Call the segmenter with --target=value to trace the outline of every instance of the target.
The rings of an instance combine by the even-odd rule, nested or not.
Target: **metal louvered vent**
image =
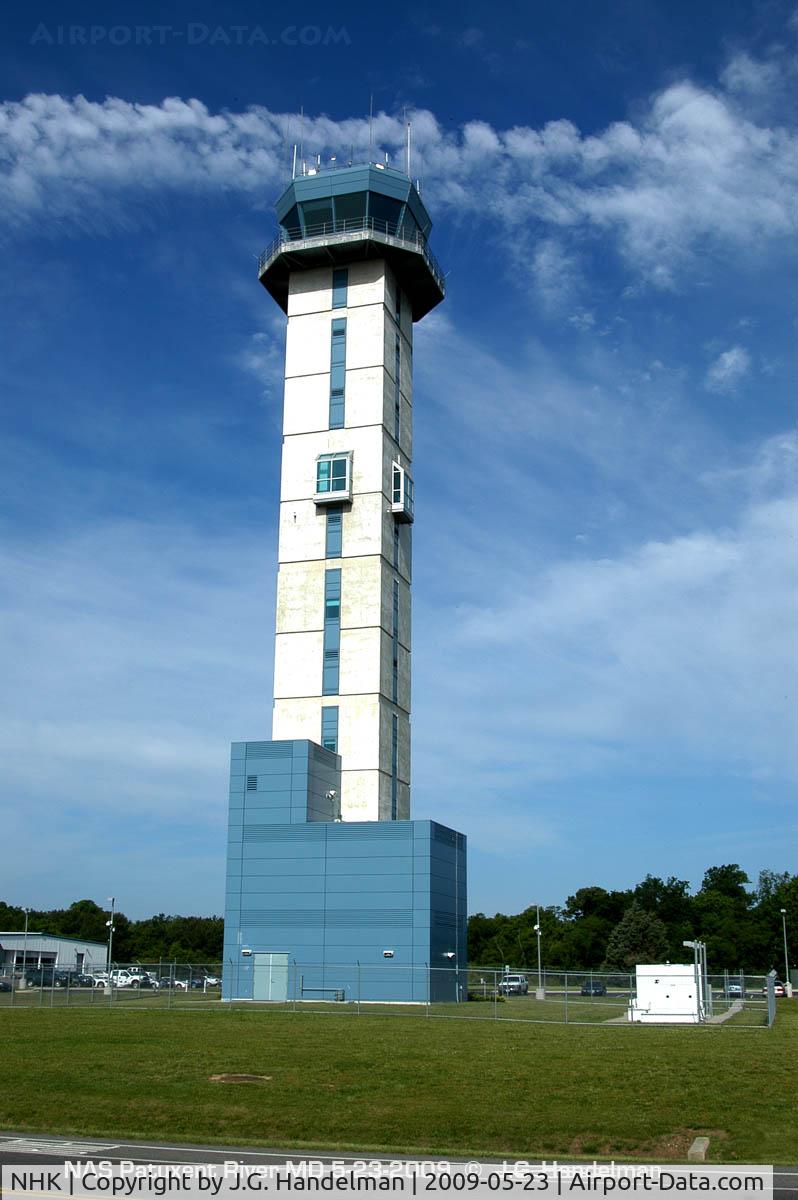
[[[249,842],[307,841],[309,839],[316,841],[323,838],[327,827],[324,823],[312,824],[283,825],[273,824],[257,824],[245,825],[242,832],[242,841]]]
[[[246,783],[246,791],[257,791],[257,783],[258,779],[257,775],[248,775]]]
[[[348,841],[374,840],[375,844],[388,840],[396,840],[410,842],[412,838],[412,831],[406,823],[372,822],[360,824],[344,822],[327,826],[327,835],[329,839],[344,839]]]
[[[330,928],[349,928],[387,926],[407,928],[413,926],[413,911],[406,909],[383,909],[366,911],[350,909],[317,910],[309,909],[243,909],[241,915],[241,925],[258,926],[313,928],[323,926]]]
[[[292,744],[289,740],[284,742],[263,742],[247,743],[246,754],[248,758],[275,759],[290,759],[292,755]]]

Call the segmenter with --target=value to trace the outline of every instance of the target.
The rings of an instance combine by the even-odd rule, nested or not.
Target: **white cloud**
[[[708,369],[705,380],[705,384],[708,390],[720,393],[727,393],[734,392],[750,371],[751,363],[750,355],[742,346],[734,346],[720,354]]]
[[[712,90],[683,79],[651,97],[634,116],[589,136],[564,119],[536,128],[495,129],[483,121],[469,122],[454,134],[444,130],[429,110],[414,112],[414,141],[434,207],[469,219],[476,212],[499,223],[504,242],[540,233],[536,269],[544,295],[551,297],[557,257],[566,265],[566,281],[575,274],[574,255],[584,254],[588,234],[612,239],[635,277],[668,289],[699,254],[729,246],[765,249],[771,239],[792,240],[798,230],[798,138],[794,131],[745,109],[751,89],[760,94],[777,65],[738,54],[725,69],[725,89]],[[287,176],[285,139],[298,136],[297,117],[254,107],[240,113],[212,113],[197,100],[168,99],[159,105],[139,105],[112,98],[100,103],[35,94],[0,106],[0,160],[4,165],[0,195],[6,222],[59,221],[94,230],[98,221],[130,223],[153,196],[165,191],[242,192],[259,207]],[[356,157],[367,153],[368,121],[359,118],[335,122],[324,116],[304,121],[307,153],[335,152],[353,145]],[[374,120],[375,144],[399,156],[404,138],[404,120],[381,113]]]
[[[30,885],[30,862],[59,860],[58,876],[40,890],[65,903],[79,895],[107,895],[110,857],[117,867],[129,838],[138,848],[139,864],[124,886],[125,905],[146,912],[154,879],[162,902],[173,908],[192,905],[220,911],[223,868],[219,855],[225,821],[229,740],[269,735],[272,626],[268,612],[271,573],[263,536],[214,536],[190,525],[132,521],[109,521],[72,533],[7,542],[0,557],[0,658],[4,664],[0,686],[0,783],[9,822],[7,845],[16,847],[13,863],[7,856],[3,870],[7,890],[21,896]],[[207,851],[214,871],[200,888],[186,862]]]
[[[721,74],[721,79],[725,87],[734,92],[743,92],[766,95],[771,94],[780,81],[782,76],[780,65],[773,61],[758,60],[746,52],[742,51],[733,56]]]
[[[798,498],[749,505],[735,526],[642,544],[620,557],[551,563],[538,573],[493,576],[490,594],[460,606],[456,613],[428,610],[416,616],[416,688],[423,699],[415,714],[417,776],[439,779],[431,763],[456,763],[451,789],[476,815],[487,785],[493,795],[538,794],[551,781],[597,781],[611,771],[617,781],[644,771],[708,771],[715,779],[766,772],[779,779],[798,777],[794,682],[798,666],[798,560],[795,555]],[[523,530],[496,532],[508,565],[522,555]],[[422,665],[434,647],[435,672]],[[435,711],[446,711],[446,722],[435,721],[430,730]]]

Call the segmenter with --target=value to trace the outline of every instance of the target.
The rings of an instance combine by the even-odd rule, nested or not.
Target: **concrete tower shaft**
[[[289,316],[287,329],[274,693],[273,738],[316,741],[341,755],[341,817],[346,820],[407,820],[410,814],[411,534],[413,515],[412,448],[412,325],[443,297],[442,277],[426,245],[429,219],[412,182],[400,173],[371,166],[321,172],[295,180],[278,203],[282,234],[261,259],[261,281]]]

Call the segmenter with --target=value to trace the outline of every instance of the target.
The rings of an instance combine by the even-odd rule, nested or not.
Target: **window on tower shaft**
[[[336,568],[325,571],[323,651],[323,668],[322,695],[337,695],[339,690],[341,578],[341,568]]]
[[[324,748],[337,753],[338,749],[339,710],[337,706],[324,706],[321,711],[321,743]]]
[[[398,444],[400,439],[401,425],[401,340],[398,333],[395,340],[395,360],[394,383],[394,437]]]
[[[332,270],[332,308],[343,308],[347,307],[348,277],[348,269],[344,268]]]
[[[392,641],[392,702],[398,703],[398,655],[399,633],[399,580],[393,580]]]
[[[342,552],[343,505],[328,505],[326,512],[326,535],[325,558],[341,558]]]
[[[329,416],[329,428],[343,428],[345,421],[345,384],[346,362],[346,318],[337,318],[332,321]]]

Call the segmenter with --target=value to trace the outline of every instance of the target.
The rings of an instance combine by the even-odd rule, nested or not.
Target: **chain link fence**
[[[245,1008],[326,1014],[372,1015],[521,1022],[619,1026],[642,1024],[726,1024],[732,1027],[766,1027],[775,1020],[778,991],[775,975],[747,975],[741,971],[697,977],[693,970],[674,968],[668,976],[637,979],[636,973],[579,972],[517,968],[410,967],[399,964],[320,964],[289,960],[287,956],[262,955],[244,971],[240,962],[200,964],[158,963],[114,964],[112,971],[85,975],[74,969],[48,966],[0,979],[0,1007],[170,1009],[230,1012]]]

